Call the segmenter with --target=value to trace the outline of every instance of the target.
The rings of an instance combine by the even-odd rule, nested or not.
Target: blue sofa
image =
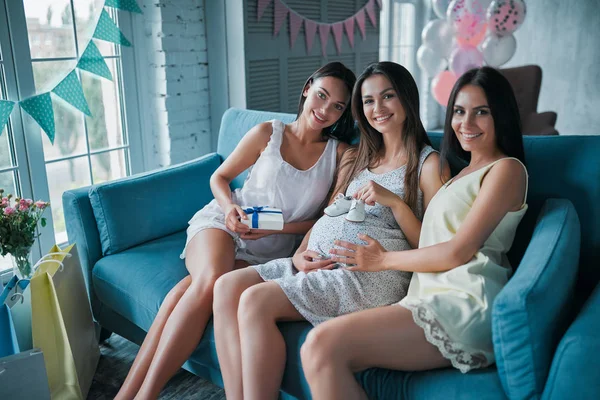
[[[356,376],[372,399],[550,399],[580,398],[600,399],[600,340],[596,332],[600,329],[600,160],[600,136],[525,137],[525,150],[530,176],[529,209],[518,231],[510,257],[516,271],[493,305],[493,330],[497,364],[485,369],[464,374],[452,368],[423,372],[403,372],[372,368]],[[208,179],[225,157],[229,155],[245,132],[259,122],[275,118],[290,122],[295,115],[231,109],[224,114],[221,125],[217,152],[186,163],[100,185],[64,192],[63,199],[69,241],[77,243],[89,291],[94,317],[106,332],[114,332],[138,344],[142,342],[166,294],[187,272],[179,256],[185,241],[185,231],[189,218],[212,198]],[[311,397],[301,366],[299,351],[311,327],[308,323],[282,323],[280,327],[287,342],[287,364],[281,390],[282,398],[307,399]],[[183,367],[222,386],[214,342],[213,327],[210,322],[201,342]],[[429,133],[434,146],[439,148],[441,133]],[[243,182],[245,172],[231,184],[236,188]],[[452,165],[454,173],[460,165]]]

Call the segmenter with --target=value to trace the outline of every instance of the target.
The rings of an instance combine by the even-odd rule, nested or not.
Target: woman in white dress
[[[408,71],[397,63],[382,62],[369,65],[358,79],[353,92],[353,113],[361,130],[361,139],[357,150],[348,153],[339,175],[341,182],[335,190],[365,201],[365,217],[363,222],[356,222],[350,215],[324,216],[317,221],[294,257],[275,260],[222,276],[215,286],[214,317],[216,347],[228,399],[277,399],[285,362],[285,343],[276,323],[282,320],[306,320],[315,325],[344,314],[398,302],[406,293],[410,280],[410,273],[395,271],[383,271],[376,273],[350,272],[343,265],[315,270],[304,266],[306,257],[328,256],[337,238],[360,243],[359,234],[368,234],[379,239],[387,250],[407,250],[417,245],[423,212],[430,200],[442,185],[439,168],[439,155],[432,149],[419,117],[419,98],[416,84]]]
[[[388,270],[413,272],[408,294],[396,305],[359,312],[328,321],[310,332],[301,350],[303,368],[314,399],[367,399],[367,395],[354,378],[353,373],[374,367],[411,371],[424,370],[452,366],[464,373],[473,369],[486,367],[494,362],[491,328],[491,313],[493,301],[510,276],[511,270],[506,255],[512,244],[517,227],[527,209],[526,200],[528,182],[518,108],[511,86],[501,73],[489,66],[469,71],[456,82],[449,99],[442,148],[442,161],[451,153],[470,163],[460,173],[444,185],[431,201],[424,217],[418,249],[400,252],[386,252],[378,242],[366,237],[367,246],[339,243],[345,248],[333,250],[335,260],[355,264],[352,270],[368,272]]]
[[[354,74],[341,63],[335,62],[326,65],[311,75],[301,91],[297,120],[287,125],[279,121],[264,122],[254,127],[245,135],[236,148],[211,177],[210,183],[215,199],[190,219],[185,248],[181,256],[190,274],[179,282],[166,296],[116,399],[148,399],[157,398],[162,388],[189,357],[199,342],[212,312],[213,287],[215,282],[221,275],[234,269],[290,255],[298,236],[306,233],[313,225],[326,200],[334,180],[338,162],[354,134],[350,105],[351,90],[356,79]],[[269,206],[282,209],[285,224],[281,232],[252,230],[239,220],[247,218],[241,206]],[[234,178],[248,168],[252,168],[242,188],[231,192],[229,185]]]

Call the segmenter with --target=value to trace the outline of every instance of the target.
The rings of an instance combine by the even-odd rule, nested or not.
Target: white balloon
[[[484,59],[487,65],[497,67],[501,66],[510,60],[516,51],[516,38],[511,34],[500,36],[493,34],[489,34],[482,43],[481,48]]]
[[[447,21],[442,19],[435,19],[427,23],[422,32],[422,43],[438,54],[443,58],[447,58],[451,52],[454,38],[454,31]]]
[[[451,1],[452,0],[433,0],[432,3],[433,9],[435,13],[439,18],[444,19],[446,18],[446,14],[448,6]]]
[[[432,77],[436,75],[440,72],[446,69],[447,65],[447,61],[443,58],[437,53],[429,47],[423,45],[418,48],[417,54],[417,63],[421,69],[425,71],[428,76]]]

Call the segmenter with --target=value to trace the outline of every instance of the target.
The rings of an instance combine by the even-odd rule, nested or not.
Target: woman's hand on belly
[[[386,270],[384,266],[384,256],[386,251],[379,242],[366,235],[358,234],[359,239],[367,243],[366,245],[358,245],[345,241],[336,240],[334,244],[342,248],[340,249],[331,249],[329,253],[334,254],[330,259],[335,262],[346,263],[349,267],[346,269],[351,271],[374,272]]]
[[[305,251],[297,253],[293,256],[292,261],[294,266],[298,271],[307,273],[321,269],[332,269],[337,264],[331,259],[322,259],[322,257],[319,253],[309,250],[305,250]]]
[[[271,235],[275,233],[280,233],[280,231],[269,230],[257,229],[251,229],[247,231],[249,232],[242,233],[240,234],[240,238],[244,240],[255,240]]]

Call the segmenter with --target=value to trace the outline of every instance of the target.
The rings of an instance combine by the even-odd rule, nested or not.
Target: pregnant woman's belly
[[[329,256],[331,248],[339,248],[333,244],[335,240],[341,240],[350,242],[356,244],[366,244],[358,238],[358,234],[362,234],[367,235],[378,241],[388,251],[397,251],[411,249],[402,231],[399,227],[391,227],[376,216],[367,213],[365,221],[360,223],[352,222],[346,220],[344,215],[336,217],[322,216],[313,226],[308,244],[308,249],[319,253],[324,256]]]

